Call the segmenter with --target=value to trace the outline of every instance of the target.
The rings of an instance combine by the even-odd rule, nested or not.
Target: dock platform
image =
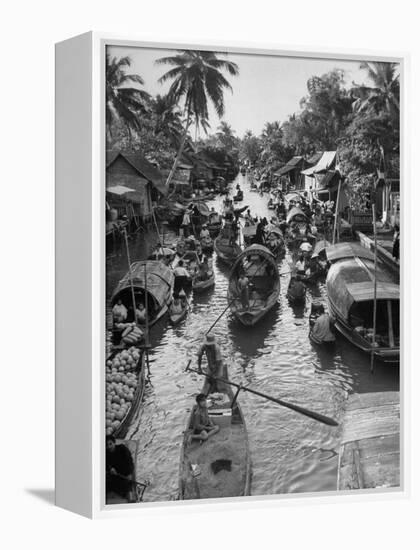
[[[337,486],[338,490],[347,490],[396,487],[400,487],[400,399],[399,392],[389,392],[354,394],[349,396],[342,424],[342,435],[339,454],[338,479]]]

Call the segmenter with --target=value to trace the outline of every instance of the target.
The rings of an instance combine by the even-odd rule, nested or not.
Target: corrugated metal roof
[[[303,175],[310,176],[323,172],[333,167],[335,161],[336,155],[336,151],[327,151],[322,154],[316,165],[301,172]]]

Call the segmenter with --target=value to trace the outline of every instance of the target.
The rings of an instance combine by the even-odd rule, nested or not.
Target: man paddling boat
[[[222,374],[222,360],[221,351],[219,346],[216,341],[215,336],[211,334],[207,334],[205,341],[199,350],[198,355],[198,369],[201,373],[202,358],[205,353],[207,360],[207,374],[214,377],[220,377]]]

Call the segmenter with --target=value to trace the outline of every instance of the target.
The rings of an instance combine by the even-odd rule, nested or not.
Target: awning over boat
[[[373,262],[369,261],[365,264],[356,258],[346,259],[339,262],[333,263],[328,272],[326,283],[328,299],[331,305],[333,310],[346,320],[348,319],[350,309],[354,303],[373,301],[374,297],[374,281],[375,275]],[[395,281],[391,274],[379,268],[376,270],[377,288],[377,300],[399,300],[399,286]]]
[[[131,280],[135,289],[139,288],[143,290],[147,287],[147,291],[153,296],[159,306],[161,307],[168,303],[171,297],[174,281],[174,275],[171,269],[169,268],[160,261],[151,260],[135,262],[131,265],[131,269],[118,284],[112,296],[112,302],[114,304],[120,292],[131,288]]]
[[[293,207],[288,213],[287,215],[286,222],[289,223],[295,219],[297,217],[297,221],[303,221],[307,219],[306,215],[304,213],[301,209],[297,207]]]
[[[317,258],[321,252],[331,246],[332,245],[328,242],[330,241],[323,240],[321,240],[317,242],[316,243],[311,257],[313,258]]]
[[[326,253],[328,261],[333,262],[343,259],[357,257],[363,259],[370,260],[374,261],[374,254],[368,249],[364,247],[357,243],[349,242],[337,243],[339,244],[332,245],[327,248]]]

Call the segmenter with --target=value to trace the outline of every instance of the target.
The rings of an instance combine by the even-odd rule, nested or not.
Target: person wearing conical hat
[[[207,367],[206,372],[211,376],[218,377],[222,377],[222,357],[220,348],[216,340],[214,335],[210,333],[206,335],[204,343],[201,346],[198,352],[198,370],[202,372],[202,358],[205,353],[207,360]]]

